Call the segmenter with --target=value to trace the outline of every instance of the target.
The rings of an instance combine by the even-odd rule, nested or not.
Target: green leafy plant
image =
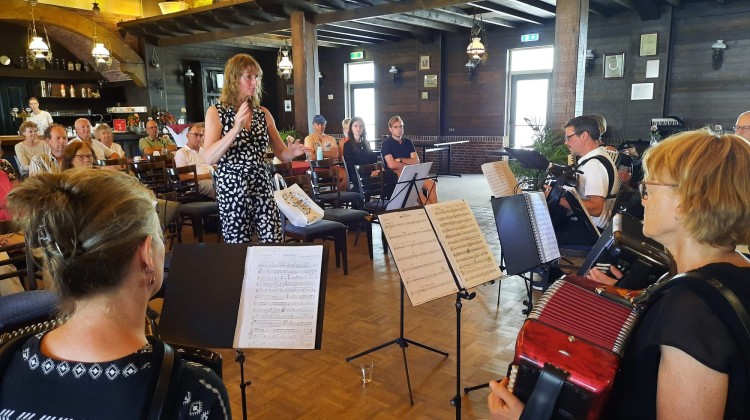
[[[280,129],[279,134],[282,140],[286,145],[287,143],[287,136],[291,136],[296,139],[300,137],[300,133],[297,132],[293,126],[281,131]]]
[[[551,162],[564,165],[567,164],[567,158],[569,151],[564,142],[564,131],[560,129],[553,129],[546,125],[537,124],[525,118],[526,123],[531,127],[534,133],[532,148],[540,153]],[[522,167],[516,160],[510,160],[509,165],[519,183],[528,185],[533,182],[538,175],[538,171]],[[535,189],[539,186],[531,186]]]

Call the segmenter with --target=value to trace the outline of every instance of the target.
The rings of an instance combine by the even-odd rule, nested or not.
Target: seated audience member
[[[350,181],[351,180],[355,190],[359,191],[355,166],[360,165],[373,164],[377,162],[377,157],[372,151],[366,137],[366,131],[364,122],[361,117],[355,117],[351,119],[347,140],[344,145],[344,157]],[[371,176],[377,176],[379,172],[375,171]]]
[[[93,151],[96,160],[105,159],[113,159],[121,157],[121,156],[102,143],[97,141],[93,141],[91,135],[91,125],[88,119],[84,118],[80,118],[75,121],[75,126],[76,137],[68,142],[68,144],[81,141],[87,144],[89,148]]]
[[[157,122],[153,120],[149,120],[146,124],[147,136],[139,140],[139,148],[142,155],[151,155],[155,152],[161,153],[162,149],[167,149],[169,151],[176,151],[177,147],[173,141],[167,136],[160,137],[158,131],[158,126]]]
[[[734,127],[733,127],[736,134],[746,139],[746,140],[750,140],[750,111],[747,111],[740,114],[737,119]]]
[[[325,134],[325,129],[327,122],[325,118],[321,115],[315,115],[312,120],[313,132],[304,139],[304,145],[311,150],[311,155],[316,156],[318,147],[322,148],[323,158],[338,161],[340,153],[336,141],[332,136]],[[341,192],[348,190],[348,181],[346,171],[342,166],[335,166],[334,169],[338,171],[338,177],[339,181],[338,188]]]
[[[118,155],[118,157],[127,157],[122,147],[118,143],[114,143],[113,140],[114,136],[111,128],[105,123],[101,123],[96,127],[94,135],[95,139]]]
[[[565,124],[565,143],[571,153],[579,157],[577,170],[579,171],[576,189],[582,200],[583,205],[591,216],[596,227],[600,229],[605,228],[609,221],[614,207],[614,203],[619,186],[615,165],[603,147],[599,145],[599,124],[595,119],[589,116],[581,116],[572,119]],[[583,225],[577,219],[567,219],[561,224],[554,227],[559,245],[593,245],[587,241],[588,236]],[[565,199],[561,199],[559,204],[567,209],[571,208]]]
[[[420,160],[410,139],[404,137],[404,123],[400,116],[394,116],[388,120],[388,125],[390,136],[384,140],[381,146],[381,151],[386,166],[394,172],[386,172],[386,183],[395,184],[400,176],[403,168],[406,166],[420,163]],[[424,179],[421,193],[421,199],[424,204],[437,203],[437,198],[436,183],[431,179]],[[395,176],[387,175],[395,172]],[[393,185],[389,189],[393,191]]]
[[[62,169],[63,171],[74,168],[92,168],[94,157],[93,152],[85,142],[73,142],[65,147],[63,154],[63,160]]]
[[[737,336],[733,335],[729,320],[720,316],[717,309],[691,288],[679,284],[649,303],[627,345],[603,419],[646,419],[665,418],[688,419],[750,419],[750,386],[747,375],[750,358]],[[643,159],[645,178],[640,185],[645,212],[643,233],[664,245],[673,256],[679,273],[699,272],[731,288],[743,307],[750,310],[750,260],[734,249],[736,244],[750,242],[750,184],[747,180],[747,169],[750,165],[750,143],[736,135],[715,135],[706,130],[682,132],[670,137],[645,152]],[[493,419],[518,419],[525,406],[507,388],[508,378],[498,382],[492,382],[488,403]],[[588,275],[592,279],[609,283],[615,282],[595,269]]]
[[[33,121],[24,121],[19,128],[19,132],[24,136],[24,140],[16,144],[14,147],[16,158],[21,174],[28,175],[30,162],[32,157],[39,154],[46,154],[47,150],[46,143],[39,138],[39,133],[38,126]]]
[[[28,418],[123,419],[151,419],[157,379],[168,383],[160,418],[231,419],[231,414],[225,386],[219,378],[206,367],[181,360],[177,351],[170,378],[160,378],[165,349],[163,342],[145,335],[144,322],[149,299],[162,287],[165,249],[152,193],[134,178],[119,172],[76,168],[59,174],[43,174],[31,177],[13,191],[9,199],[9,206],[27,237],[33,238],[34,246],[41,247],[48,274],[60,296],[60,313],[68,319],[55,329],[24,339],[6,366],[0,385],[0,407],[7,413],[24,413]]]
[[[339,160],[343,162],[344,156],[343,158],[344,145],[348,140],[348,135],[350,124],[351,119],[345,118],[342,122],[342,128],[343,138],[339,141],[338,145],[339,149]]]
[[[62,125],[52,123],[44,132],[44,138],[46,142],[48,151],[47,153],[33,156],[29,166],[29,175],[32,176],[41,173],[57,173],[62,171],[63,155],[64,148],[67,144],[67,130]]]
[[[215,199],[216,195],[211,174],[214,168],[206,162],[202,155],[203,149],[201,146],[204,138],[204,129],[202,124],[194,124],[189,127],[187,135],[187,144],[176,152],[174,159],[175,167],[182,167],[192,165],[196,165],[196,173],[198,180],[198,187],[201,194],[211,198]],[[192,179],[192,174],[185,174],[180,177],[186,179]]]

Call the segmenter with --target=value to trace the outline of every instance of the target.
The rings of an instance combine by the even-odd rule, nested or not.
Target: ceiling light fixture
[[[487,42],[486,32],[484,28],[482,16],[477,17],[476,8],[472,20],[472,26],[470,34],[470,42],[466,50],[468,57],[468,61],[465,66],[468,70],[469,77],[473,77],[476,69],[479,65],[486,62],[488,58],[487,47],[486,48]]]
[[[44,28],[46,41],[41,37],[37,35],[35,24],[34,7],[37,3],[36,0],[31,0],[30,2],[31,8],[31,21],[28,30],[28,39],[29,41],[27,55],[33,60],[45,60],[51,63],[53,56],[51,49],[48,35],[46,29],[46,25]]]
[[[293,69],[293,64],[289,56],[290,51],[285,45],[279,49],[277,56],[277,72],[278,76],[286,80],[287,80],[291,77]]]

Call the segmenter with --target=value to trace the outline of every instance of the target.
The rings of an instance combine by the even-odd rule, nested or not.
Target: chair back
[[[32,249],[29,245],[29,238],[24,237],[21,241],[20,237],[12,234],[17,233],[13,222],[9,220],[0,221],[0,234],[8,235],[11,239],[8,244],[0,247],[0,280],[10,279],[16,276],[25,290],[34,290],[38,288],[37,281],[38,280],[37,273],[41,278],[41,264],[34,257]],[[20,240],[12,240],[14,237]]]
[[[363,201],[379,200],[381,198],[383,191],[383,167],[379,162],[374,164],[362,165],[356,165],[355,168],[360,193],[362,197]],[[377,175],[371,176],[374,171],[378,171]]]
[[[290,186],[294,184],[299,185],[302,190],[309,196],[314,199],[314,195],[312,187],[311,178],[310,174],[304,174],[300,175],[294,175],[286,177],[282,177],[286,186]]]
[[[166,166],[164,160],[158,160],[160,161],[148,162],[133,162],[131,165],[132,170],[141,183],[150,189],[156,194],[162,194],[170,190],[167,178]]]
[[[271,165],[271,169],[272,175],[277,173],[284,177],[288,177],[293,175],[293,167],[291,162],[284,162],[280,163]]]
[[[311,169],[315,170],[317,168],[331,168],[334,164],[333,159],[329,159],[325,158],[327,159],[315,160],[311,160],[309,161]]]
[[[310,175],[311,177],[313,196],[316,202],[321,203],[330,202],[337,206],[340,199],[340,193],[338,188],[339,182],[338,171],[330,167],[328,168],[319,167],[317,168],[313,167]]]
[[[188,165],[183,167],[171,168],[166,168],[167,172],[170,189],[178,194],[178,201],[183,201],[179,199],[188,197],[193,198],[199,198],[200,196],[198,186],[198,182],[196,165]]]
[[[127,172],[127,168],[128,160],[125,156],[121,158],[109,159],[101,159],[97,160],[97,165],[101,167],[118,167],[110,169],[115,169],[122,172]]]

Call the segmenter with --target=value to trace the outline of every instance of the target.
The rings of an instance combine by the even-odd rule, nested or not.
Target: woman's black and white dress
[[[216,173],[216,192],[224,239],[228,243],[242,243],[251,242],[253,233],[256,233],[260,242],[280,242],[282,238],[279,211],[273,197],[273,188],[270,173],[264,159],[270,141],[264,111],[259,107],[253,109],[251,127],[249,131],[244,127],[219,161]],[[222,138],[234,126],[236,111],[230,106],[226,106],[216,105],[222,126]]]

